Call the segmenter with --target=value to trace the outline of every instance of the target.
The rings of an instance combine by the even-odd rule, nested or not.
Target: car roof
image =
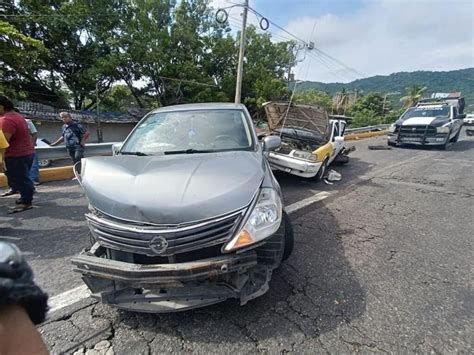
[[[232,109],[245,110],[245,105],[241,104],[229,103],[195,103],[191,104],[186,104],[172,105],[158,108],[150,112],[152,113],[167,112],[187,111],[194,110],[205,110],[212,109],[210,110],[227,109]]]

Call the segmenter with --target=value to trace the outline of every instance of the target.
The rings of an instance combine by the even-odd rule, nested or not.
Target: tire
[[[448,136],[445,143],[444,144],[440,146],[441,150],[447,150],[449,146],[450,141],[449,136],[448,134]]]
[[[283,261],[287,260],[290,256],[293,250],[294,246],[294,237],[292,225],[290,220],[289,217],[285,211],[283,211],[283,223],[285,223],[285,246],[282,258],[282,262]]]
[[[323,162],[315,177],[315,181],[317,182],[321,181],[326,171],[327,167],[328,158],[326,158]]]
[[[52,163],[51,160],[41,159],[39,160],[38,161],[38,166],[42,168],[49,167],[51,164]]]
[[[458,132],[451,140],[452,143],[456,143],[458,141],[461,131],[461,130],[460,128]]]
[[[349,156],[347,155],[338,154],[338,156],[334,159],[333,164],[342,165],[349,163]]]

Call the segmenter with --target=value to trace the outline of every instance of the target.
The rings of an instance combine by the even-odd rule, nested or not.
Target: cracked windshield
[[[184,152],[203,151],[210,152],[230,150],[247,150],[252,148],[252,137],[249,125],[243,112],[238,110],[216,110],[210,111],[202,110],[200,111],[182,111],[167,113],[160,113],[152,114],[148,117],[138,126],[129,139],[124,145],[122,153],[141,152],[148,155],[159,154],[168,154],[178,152]]]

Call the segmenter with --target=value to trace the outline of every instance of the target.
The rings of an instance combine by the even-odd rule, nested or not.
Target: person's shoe
[[[5,197],[17,194],[19,194],[19,192],[17,191],[15,191],[11,189],[5,192],[0,195],[1,197]]]
[[[42,185],[41,184],[41,182],[39,181],[33,181],[34,186]]]
[[[34,207],[33,206],[31,202],[30,204],[19,204],[14,207],[10,209],[9,209],[8,213],[11,214],[25,211],[30,209]]]

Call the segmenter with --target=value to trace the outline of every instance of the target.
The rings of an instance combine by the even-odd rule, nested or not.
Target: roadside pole
[[[245,0],[244,8],[243,13],[242,30],[241,31],[240,42],[239,55],[237,72],[236,85],[235,103],[237,104],[241,102],[241,89],[242,85],[243,67],[243,62],[245,50],[246,38],[246,28],[249,0]]]

